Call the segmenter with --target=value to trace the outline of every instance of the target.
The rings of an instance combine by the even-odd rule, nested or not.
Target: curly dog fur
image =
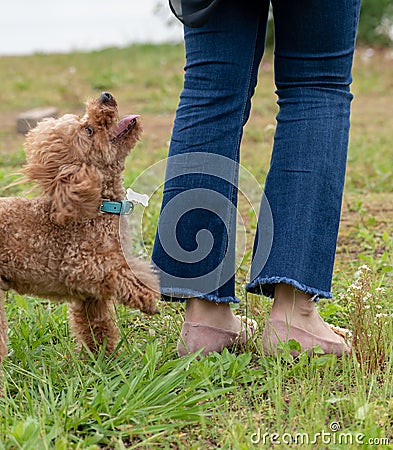
[[[138,116],[128,116],[119,122],[116,100],[108,93],[104,93],[96,100],[90,100],[87,104],[86,113],[82,118],[69,114],[57,119],[48,119],[43,121],[27,135],[25,148],[28,163],[22,170],[26,178],[42,189],[42,196],[32,199],[18,197],[0,198],[0,364],[6,353],[7,329],[3,301],[3,291],[13,290],[21,294],[28,294],[52,300],[69,302],[69,311],[71,327],[80,344],[84,344],[93,352],[98,350],[106,340],[106,353],[113,352],[118,343],[119,333],[114,320],[114,304],[123,304],[150,314],[157,313],[155,301],[159,295],[158,281],[148,264],[136,259],[124,258],[120,240],[120,220],[126,220],[124,216],[100,212],[102,199],[120,200],[125,198],[122,174],[125,158],[140,136],[141,128]]]

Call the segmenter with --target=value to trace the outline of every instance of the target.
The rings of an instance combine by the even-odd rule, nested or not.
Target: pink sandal
[[[275,355],[278,353],[277,348],[277,344],[282,341],[286,341],[293,339],[300,343],[302,351],[308,351],[310,357],[313,353],[313,348],[319,344],[325,354],[333,354],[340,357],[344,354],[348,355],[351,353],[351,349],[344,340],[347,335],[347,330],[342,329],[337,327],[331,326],[332,330],[343,339],[340,343],[321,338],[301,328],[291,325],[284,321],[280,320],[269,319],[267,323],[262,336],[263,347],[265,355]],[[294,350],[290,352],[293,356],[298,356],[299,352]]]
[[[201,354],[206,355],[212,352],[220,352],[225,348],[244,347],[249,340],[254,340],[257,328],[257,322],[244,316],[237,316],[241,320],[242,328],[239,333],[232,331],[214,327],[195,322],[184,322],[181,332],[181,336],[177,344],[178,354],[180,357],[190,353],[194,353],[203,348]]]

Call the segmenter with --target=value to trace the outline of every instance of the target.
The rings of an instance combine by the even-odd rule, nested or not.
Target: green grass
[[[121,49],[111,48],[86,54],[80,53],[53,55],[46,54],[23,57],[3,57],[1,75],[3,90],[0,111],[9,111],[9,104],[16,108],[26,109],[47,104],[61,105],[65,108],[78,107],[84,102],[87,96],[92,96],[103,90],[109,90],[117,96],[121,93],[122,101],[136,105],[141,112],[150,111],[156,113],[166,111],[173,112],[177,102],[177,94],[182,82],[182,71],[181,60],[183,52],[180,46],[163,45],[158,48],[152,45],[143,45]]]
[[[0,449],[87,449],[164,448],[181,449],[326,448],[346,448],[345,439],[353,439],[350,448],[370,448],[369,439],[381,439],[373,448],[390,448],[393,444],[393,328],[391,315],[393,304],[393,182],[393,117],[389,108],[393,101],[393,61],[389,50],[376,52],[370,62],[361,48],[355,57],[353,114],[346,186],[333,287],[335,300],[320,302],[320,314],[331,323],[362,331],[363,356],[379,358],[377,366],[352,356],[339,361],[334,356],[324,355],[310,359],[303,353],[295,360],[288,353],[294,342],[284,345],[282,357],[265,357],[258,342],[239,355],[224,352],[199,359],[194,355],[184,358],[177,358],[176,345],[182,321],[183,305],[162,303],[160,317],[149,318],[136,311],[117,310],[122,339],[117,356],[107,359],[102,355],[80,358],[68,328],[66,305],[59,305],[10,293],[6,302],[10,338],[9,355],[4,364],[4,397],[0,399]],[[136,112],[143,114],[145,134],[127,162],[125,182],[139,192],[154,193],[148,210],[137,208],[133,217],[135,251],[150,253],[159,211],[167,145],[173,116],[182,82],[183,51],[180,46],[163,45],[110,49],[86,54],[40,55],[1,58],[2,101],[0,105],[0,181],[1,195],[23,194],[29,186],[20,185],[4,190],[24,163],[23,138],[14,132],[15,118],[20,112],[36,106],[55,105],[62,112],[82,112],[84,99],[109,89],[119,99],[121,113]],[[262,329],[270,307],[270,300],[244,293],[256,220],[252,205],[259,203],[260,187],[268,169],[276,112],[270,52],[264,63],[250,121],[246,128],[242,151],[242,164],[257,180],[245,171],[240,177],[241,193],[240,210],[244,225],[239,227],[239,260],[237,292],[244,302],[236,309],[253,315]],[[365,264],[370,268],[367,277],[357,269]],[[298,443],[286,444],[297,436]],[[381,440],[390,438],[390,446]],[[355,288],[362,281],[360,292]]]

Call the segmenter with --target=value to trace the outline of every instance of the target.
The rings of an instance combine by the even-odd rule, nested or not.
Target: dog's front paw
[[[147,299],[145,298],[140,308],[141,311],[149,315],[160,314],[160,312],[157,307],[157,302],[158,298],[157,297],[157,293],[154,292],[153,296],[151,298]]]
[[[157,307],[157,301],[159,297],[159,293],[156,291],[144,286],[139,285],[135,290],[135,286],[129,294],[128,292],[127,298],[120,302],[132,309],[138,309],[144,313],[150,315],[159,314],[159,311]]]

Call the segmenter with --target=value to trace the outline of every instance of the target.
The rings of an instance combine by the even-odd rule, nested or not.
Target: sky
[[[73,50],[86,50],[97,49],[110,46],[124,46],[131,43],[140,42],[150,42],[155,43],[171,41],[180,41],[182,37],[181,26],[172,17],[166,0],[112,0],[108,1],[96,0],[66,0],[61,2],[54,0],[15,0],[6,2],[1,8],[0,21],[0,55],[27,54],[37,52],[67,52]],[[170,20],[172,25],[167,25]]]

